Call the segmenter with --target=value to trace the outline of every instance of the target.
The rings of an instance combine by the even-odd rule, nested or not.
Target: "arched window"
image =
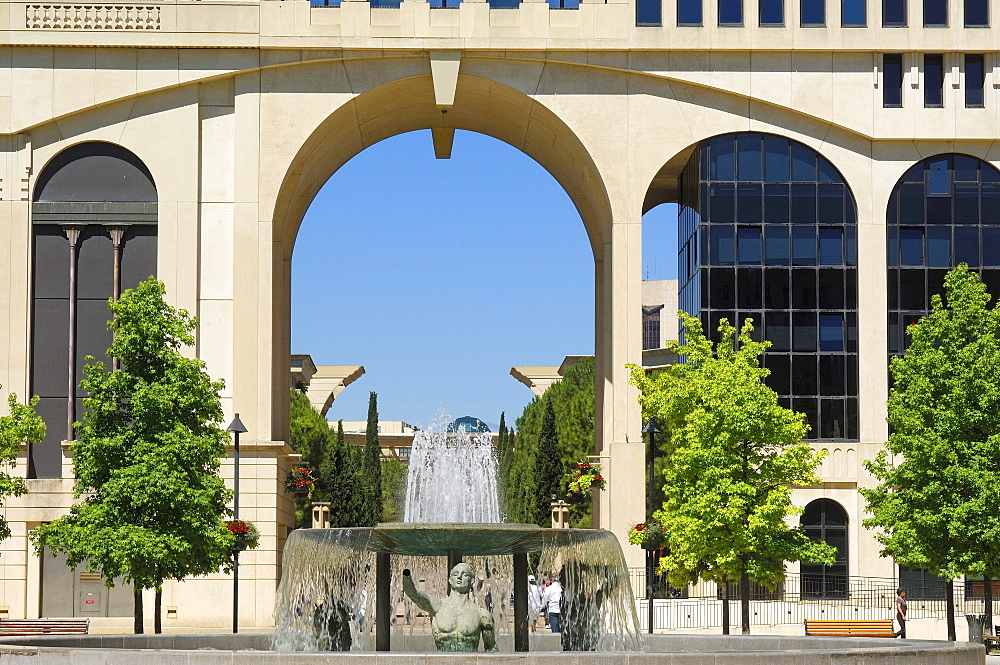
[[[716,339],[719,320],[725,317],[738,328],[746,318],[753,318],[756,331],[772,343],[763,360],[771,372],[767,382],[785,406],[806,414],[810,428],[807,439],[858,440],[857,407],[856,205],[848,186],[833,165],[810,147],[783,137],[758,133],[739,133],[720,136],[701,142],[682,172],[679,217],[679,301],[681,309],[700,317],[707,334]]]
[[[929,312],[931,295],[943,292],[943,281],[948,270],[963,262],[980,274],[994,298],[1000,295],[1000,171],[988,163],[971,156],[956,154],[941,154],[923,160],[906,171],[890,195],[887,211],[889,354],[904,353],[908,340],[904,329]]]
[[[807,505],[801,519],[801,524],[806,533],[812,540],[824,542],[837,549],[836,561],[831,567],[819,564],[801,563],[801,594],[803,598],[846,598],[848,593],[848,540],[847,531],[848,521],[847,512],[836,502],[826,498],[814,500]]]
[[[40,396],[38,411],[47,424],[46,438],[29,450],[29,477],[54,478],[62,477],[61,441],[74,439],[72,423],[81,417],[83,394],[78,387],[87,355],[108,362],[105,353],[111,343],[107,301],[156,272],[157,193],[150,173],[138,157],[118,145],[90,141],[70,147],[53,158],[37,177],[32,206],[33,244],[33,267],[31,392]]]

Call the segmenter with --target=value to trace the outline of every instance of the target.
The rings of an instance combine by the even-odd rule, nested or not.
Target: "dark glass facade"
[[[929,312],[931,295],[943,292],[943,279],[948,270],[960,263],[965,263],[979,273],[993,297],[1000,295],[1000,171],[982,160],[962,154],[942,154],[925,159],[912,167],[903,175],[890,196],[887,211],[889,354],[903,353],[908,341],[904,328]]]
[[[702,141],[682,172],[679,214],[679,308],[700,317],[707,334],[717,341],[719,320],[723,317],[738,326],[748,317],[753,319],[757,332],[773,343],[763,359],[772,374],[766,379],[784,405],[806,414],[810,429],[807,439],[858,440],[857,410],[856,209],[852,194],[835,168],[811,148],[783,137],[758,133],[737,133]]]
[[[839,503],[829,499],[817,499],[807,505],[801,517],[801,524],[807,536],[813,540],[825,542],[837,550],[834,564],[830,566],[803,562],[800,569],[801,581],[801,594],[803,598],[847,598],[849,589],[847,513]]]

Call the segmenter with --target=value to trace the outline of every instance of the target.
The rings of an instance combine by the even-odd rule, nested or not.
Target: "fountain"
[[[601,530],[544,529],[535,525],[502,523],[495,455],[489,434],[435,431],[416,433],[411,451],[403,523],[383,523],[375,527],[294,531],[288,539],[276,610],[275,649],[280,650],[389,650],[394,609],[405,594],[433,617],[432,597],[409,577],[410,567],[421,572],[427,586],[433,587],[465,560],[472,562],[469,602],[477,603],[475,625],[490,625],[487,651],[494,647],[493,626],[503,650],[528,651],[527,592],[528,554],[541,551],[537,572],[548,576],[561,572],[565,593],[561,646],[566,651],[641,650],[643,646],[627,571],[616,537]],[[443,650],[457,650],[454,639],[444,637],[436,619],[432,623],[436,644]],[[477,649],[480,631],[475,630],[475,638],[462,641],[464,651]],[[375,619],[374,646],[371,642],[369,618]],[[432,560],[447,558],[447,571]],[[513,598],[513,612],[502,599]],[[475,571],[483,571],[476,585]]]

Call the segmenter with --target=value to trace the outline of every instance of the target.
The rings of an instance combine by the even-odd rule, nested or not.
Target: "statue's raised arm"
[[[403,579],[402,577],[403,592],[421,609],[428,613],[433,617],[438,610],[437,603],[438,599],[432,598],[416,587],[409,569],[402,570]]]

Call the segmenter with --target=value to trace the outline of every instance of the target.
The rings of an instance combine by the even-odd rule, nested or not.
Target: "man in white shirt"
[[[542,605],[547,608],[551,630],[552,633],[560,633],[560,627],[559,623],[560,617],[560,606],[563,590],[559,580],[559,576],[553,576],[551,583],[545,591],[542,597]]]

